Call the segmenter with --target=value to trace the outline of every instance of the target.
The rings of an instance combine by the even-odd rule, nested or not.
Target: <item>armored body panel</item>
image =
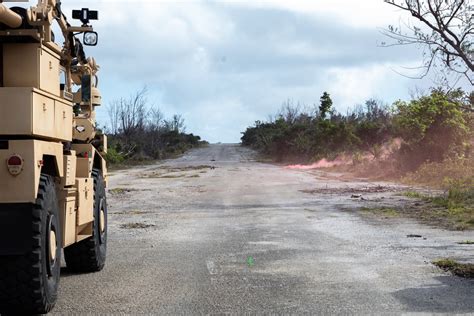
[[[107,229],[107,208],[105,192],[107,173],[104,157],[107,139],[105,135],[96,136],[95,107],[100,105],[101,99],[97,84],[97,74],[99,67],[93,58],[87,58],[83,49],[83,44],[77,35],[83,32],[86,36],[84,44],[96,44],[97,37],[88,21],[98,15],[86,8],[72,14],[82,20],[82,26],[74,27],[68,23],[58,0],[39,0],[36,5],[28,8],[20,7],[8,7],[0,1],[0,282],[2,286],[0,293],[0,314],[6,312],[25,313],[46,313],[54,307],[57,296],[62,250],[69,270],[80,272],[100,271],[105,264]],[[62,33],[62,48],[53,40],[52,23],[57,23]]]

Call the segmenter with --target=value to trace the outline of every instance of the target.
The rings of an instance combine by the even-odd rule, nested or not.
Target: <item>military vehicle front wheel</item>
[[[0,257],[0,313],[29,314],[43,314],[49,312],[55,305],[57,298],[60,274],[61,252],[61,234],[59,222],[59,212],[55,186],[52,176],[41,174],[39,189],[36,203],[25,207],[25,211],[32,212],[32,230],[31,251],[22,255]]]
[[[104,180],[99,170],[94,169],[92,173],[94,184],[94,210],[93,235],[87,239],[78,243],[72,245],[64,249],[65,259],[68,270],[75,272],[96,272],[102,270],[105,264],[107,244],[107,208],[105,186]]]

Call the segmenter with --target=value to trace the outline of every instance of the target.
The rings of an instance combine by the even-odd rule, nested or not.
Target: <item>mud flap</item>
[[[0,256],[11,255],[21,255],[31,251],[32,247],[33,226],[32,209],[32,204],[0,204]]]

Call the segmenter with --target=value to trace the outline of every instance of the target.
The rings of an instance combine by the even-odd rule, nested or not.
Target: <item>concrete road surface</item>
[[[474,232],[455,232],[432,228],[401,218],[376,218],[364,216],[352,210],[362,206],[363,201],[351,198],[351,190],[379,184],[360,181],[344,181],[320,171],[299,171],[257,162],[253,152],[240,146],[222,144],[191,151],[182,158],[151,166],[116,172],[109,178],[109,237],[107,266],[100,274],[71,275],[63,268],[60,289],[60,299],[53,313],[60,315],[71,313],[130,314],[301,313],[325,314],[434,313],[474,313],[474,281],[455,277],[436,268],[429,262],[440,257],[452,257],[462,261],[474,262],[474,246],[456,244],[463,240],[474,240]],[[402,187],[391,185],[391,191],[366,195],[366,199],[397,200]],[[423,238],[407,238],[411,234],[418,234]]]

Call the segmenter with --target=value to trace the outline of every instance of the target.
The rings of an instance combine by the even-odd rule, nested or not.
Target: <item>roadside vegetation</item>
[[[286,102],[275,117],[265,122],[257,122],[243,133],[242,144],[256,149],[265,157],[285,164],[312,164],[314,168],[327,167],[337,171],[349,172],[356,176],[400,181],[407,184],[424,185],[443,190],[443,194],[435,196],[425,196],[416,192],[408,192],[407,196],[424,202],[422,206],[409,210],[413,214],[432,223],[439,220],[446,222],[443,226],[455,229],[474,229],[474,93],[467,94],[461,90],[445,90],[437,88],[424,95],[419,96],[408,101],[397,101],[391,105],[377,100],[368,100],[364,106],[357,106],[343,114],[336,112],[329,94],[325,92],[321,98],[319,106],[308,108]],[[392,210],[402,213],[407,213],[402,210]]]
[[[358,105],[344,115],[336,111],[328,93],[323,94],[320,105],[310,108],[292,104],[290,101],[285,102],[275,118],[264,122],[258,121],[244,132],[241,139],[243,145],[251,147],[279,162],[289,162],[308,163],[322,160],[338,162],[338,165],[360,165],[365,162],[384,161],[380,168],[387,174],[391,173],[407,175],[413,173],[409,180],[419,181],[429,175],[434,182],[444,180],[444,175],[450,175],[454,173],[457,177],[467,181],[474,175],[474,165],[472,161],[472,155],[474,128],[474,92],[469,95],[461,90],[447,91],[440,88],[432,90],[429,94],[408,101],[398,101],[391,105],[372,99],[367,101],[364,106]]]
[[[463,264],[451,259],[447,258],[446,259],[442,259],[434,261],[433,260],[433,264],[446,271],[449,272],[453,273],[455,275],[466,278],[474,278],[474,264],[468,263]]]
[[[148,103],[146,89],[142,89],[127,99],[122,98],[114,101],[108,106],[109,119],[110,123],[106,131],[108,135],[108,152],[106,156],[107,161],[114,167],[137,164],[142,164],[162,159],[172,158],[180,155],[192,148],[205,146],[208,142],[202,141],[200,137],[186,132],[184,119],[179,115],[175,115],[170,119],[166,119],[160,110],[152,106]]]
[[[456,190],[451,188],[448,192],[441,194],[429,194],[412,191],[403,192],[402,195],[411,199],[390,207],[381,207],[377,206],[363,207],[359,210],[363,213],[385,216],[389,215],[392,217],[407,217],[416,219],[422,223],[452,230],[463,230],[474,229],[474,200],[468,195],[463,193],[459,194]],[[467,240],[462,243],[467,244],[473,241]]]

